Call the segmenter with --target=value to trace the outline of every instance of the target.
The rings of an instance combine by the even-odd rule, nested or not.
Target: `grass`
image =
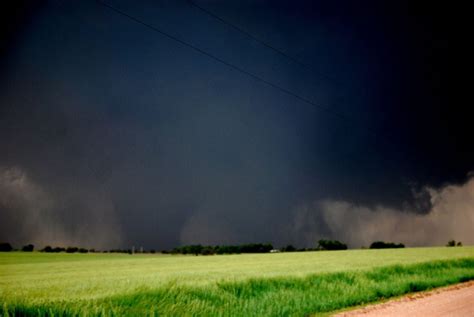
[[[0,253],[0,311],[5,315],[108,315],[221,316],[305,316],[310,314],[325,313],[390,297],[474,279],[474,247],[456,248],[425,248],[378,250],[359,250],[345,251],[216,256],[125,255],[115,254],[80,254]]]

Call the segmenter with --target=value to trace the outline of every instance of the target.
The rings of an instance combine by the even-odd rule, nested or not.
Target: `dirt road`
[[[433,291],[409,295],[399,299],[376,305],[373,305],[351,311],[340,313],[334,316],[343,317],[371,317],[375,316],[380,317],[388,317],[411,316],[415,317],[428,316],[433,317],[450,316],[457,317],[474,316],[474,281],[464,283],[448,287],[437,289]]]

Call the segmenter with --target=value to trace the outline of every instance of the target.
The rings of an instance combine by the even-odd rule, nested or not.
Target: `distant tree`
[[[162,253],[181,254],[193,254],[197,255],[202,254],[229,254],[252,253],[267,253],[274,248],[270,243],[264,244],[258,243],[260,244],[227,245],[206,246],[198,245],[188,245],[177,247],[173,249],[169,252],[164,250]]]
[[[456,245],[456,241],[455,240],[452,240],[448,241],[448,242],[446,246],[449,247],[454,247]]]
[[[369,248],[372,249],[378,249],[397,248],[403,248],[405,247],[404,244],[400,243],[396,244],[397,243],[390,242],[376,241],[372,243]]]
[[[45,252],[49,252],[47,253],[52,252],[52,247],[48,245],[49,246],[46,246],[40,251]]]
[[[42,252],[53,253],[57,253],[66,251],[66,249],[62,247],[56,247],[52,248],[51,246],[47,246],[45,247],[41,250]]]
[[[461,247],[462,246],[462,242],[458,241],[460,242],[457,242],[456,246]]]
[[[193,254],[197,256],[198,255],[202,252],[203,246],[199,244],[200,245],[192,245],[187,247],[187,253],[189,254]]]
[[[263,244],[260,249],[260,252],[264,253],[268,253],[269,252],[273,249],[273,245],[269,243],[265,243],[267,244]]]
[[[337,240],[328,240],[322,239],[318,241],[317,250],[345,250],[347,249],[347,245]]]
[[[13,250],[12,245],[11,247],[10,243],[0,243],[0,252],[9,252]]]
[[[220,255],[225,254],[225,253],[221,246],[217,246],[214,248],[215,254],[216,254]]]
[[[66,252],[69,253],[73,253],[78,252],[78,248],[76,247],[67,247]]]
[[[79,247],[78,252],[83,253],[87,253],[90,251],[85,248],[80,248]]]
[[[215,253],[214,248],[210,246],[206,246],[201,249],[201,253],[199,254],[204,255],[213,255]]]
[[[282,249],[283,252],[292,252],[296,251],[296,249],[293,245],[289,244],[291,245],[288,245],[283,248]]]
[[[172,251],[172,253],[191,254],[197,255],[201,254],[204,247],[202,245],[198,244],[199,245],[187,245],[175,248]]]
[[[237,247],[240,248],[240,253],[267,253],[274,248],[273,247],[271,244],[245,244]]]
[[[153,254],[157,252],[153,249],[151,249],[150,248],[149,253]]]
[[[242,253],[241,247],[239,246],[235,246],[223,245],[221,246],[215,246],[215,253],[220,254],[237,254]]]
[[[34,249],[34,245],[30,244],[23,246],[22,249],[23,252],[32,252]]]

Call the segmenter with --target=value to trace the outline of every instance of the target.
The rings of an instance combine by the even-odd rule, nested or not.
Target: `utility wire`
[[[266,42],[238,26],[222,18],[216,14],[210,11],[199,5],[195,2],[191,0],[186,0],[190,5],[194,7],[217,20],[226,25],[241,33],[264,46],[265,47],[290,60],[301,67],[310,69],[312,72],[317,73],[319,77],[326,79],[333,82],[337,84],[342,84],[334,78],[323,73],[295,58],[285,52]]]
[[[201,6],[192,0],[185,0],[189,5],[197,9],[205,14],[210,16],[218,21],[244,35],[256,42],[269,49],[275,52],[279,55],[287,59],[301,67],[310,70],[314,74],[321,78],[329,81],[344,88],[347,88],[345,83],[318,70],[314,67],[305,63],[263,40],[242,28],[235,24],[226,20],[220,16]],[[336,97],[336,99],[343,103],[347,102],[346,97],[347,90],[344,90],[342,96],[343,97]],[[387,139],[391,139],[387,136],[383,136]],[[347,117],[347,116],[341,113],[342,116]],[[392,139],[391,142],[395,142]]]
[[[208,52],[203,50],[198,47],[183,40],[164,31],[129,14],[111,5],[100,0],[96,0],[97,3],[144,26],[168,38],[185,46],[222,64],[236,71],[246,75],[273,88],[293,97],[303,102],[318,108],[325,112],[344,120],[349,121],[354,121],[353,119],[340,112],[334,110],[329,107],[313,101],[307,98],[293,92],[279,85],[273,83],[261,77],[243,69],[216,56]],[[379,136],[375,131],[371,132]]]
[[[183,40],[160,29],[129,14],[101,0],[96,0],[96,3],[117,13],[160,34],[165,37],[191,49],[228,67],[238,72],[248,76],[271,87],[297,99],[304,103],[311,105],[327,113],[347,122],[355,121],[354,119],[340,112],[334,110],[329,107],[313,101],[289,90],[281,86],[271,82],[261,77],[235,65],[220,58],[219,57]],[[385,135],[380,134],[379,132],[371,128],[365,127],[368,132],[377,138],[381,137],[393,144],[394,142]]]
[[[357,150],[353,149],[346,152],[334,149],[331,149],[330,152],[339,156],[344,157],[350,157],[351,160],[357,162],[362,165],[366,164],[368,162],[359,155],[349,155]],[[85,20],[74,12],[74,13],[69,11],[68,14],[72,15],[83,22],[90,24],[90,21]],[[61,0],[53,0],[52,3],[58,4],[58,7],[64,8],[63,4]],[[96,175],[97,170],[90,165],[87,166],[93,175]],[[377,161],[386,161],[381,158],[386,158],[386,155],[383,154],[377,158]],[[370,144],[368,145],[376,152],[380,152],[374,145]],[[333,126],[330,126],[329,129],[332,133],[336,132]],[[395,162],[392,158],[390,161]],[[28,101],[33,102],[29,98]],[[106,155],[111,154],[106,152]],[[21,97],[26,97],[25,95]],[[315,108],[314,110],[319,110]],[[100,179],[97,180],[101,181]],[[103,182],[102,183],[103,186]]]

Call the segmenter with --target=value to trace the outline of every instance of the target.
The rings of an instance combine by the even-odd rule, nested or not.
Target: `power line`
[[[168,38],[194,50],[195,51],[212,59],[236,71],[246,75],[273,88],[293,97],[303,102],[319,108],[319,109],[339,118],[348,121],[353,121],[353,119],[324,105],[312,101],[283,87],[273,83],[261,77],[243,69],[218,57],[217,56],[202,49],[179,38],[161,30],[156,27],[137,18],[123,11],[100,0],[96,0],[97,3],[101,5],[146,27]]]
[[[271,50],[284,57],[290,60],[294,63],[304,68],[307,68],[314,72],[318,74],[319,77],[326,79],[338,84],[342,84],[339,81],[332,77],[317,70],[313,67],[306,64],[305,63],[270,44],[264,41],[252,34],[238,26],[222,18],[216,14],[195,3],[194,1],[190,0],[186,0],[190,5],[194,7],[217,20],[226,25],[241,33]]]
[[[272,45],[249,32],[233,23],[228,21],[216,14],[199,5],[193,0],[186,0],[187,3],[195,8],[217,20],[231,28],[246,36],[265,47],[271,50],[293,62],[301,67],[306,68],[316,74],[321,78],[326,79],[338,85],[346,86],[340,81],[333,77],[327,75],[307,64]],[[366,128],[368,131],[378,137],[382,136],[377,131],[369,128]],[[338,113],[338,116],[344,117],[344,119],[349,120],[353,119],[346,115],[342,113]],[[388,140],[392,143],[395,143],[393,139],[388,136],[384,135],[382,137]],[[335,98],[345,102],[344,94],[343,94],[342,98]],[[328,110],[330,109],[326,107],[319,104],[319,107],[324,107]]]
[[[160,29],[129,14],[101,0],[96,0],[96,3],[117,13],[160,34],[165,37],[191,49],[228,67],[238,72],[248,76],[271,87],[297,99],[304,103],[311,105],[331,115],[348,122],[356,120],[340,112],[334,110],[324,105],[314,102],[309,99],[271,82],[261,77],[235,65],[220,58],[219,57],[183,40]],[[393,141],[385,135],[381,135],[376,130],[366,127],[363,128],[377,138],[381,137],[393,144]]]

